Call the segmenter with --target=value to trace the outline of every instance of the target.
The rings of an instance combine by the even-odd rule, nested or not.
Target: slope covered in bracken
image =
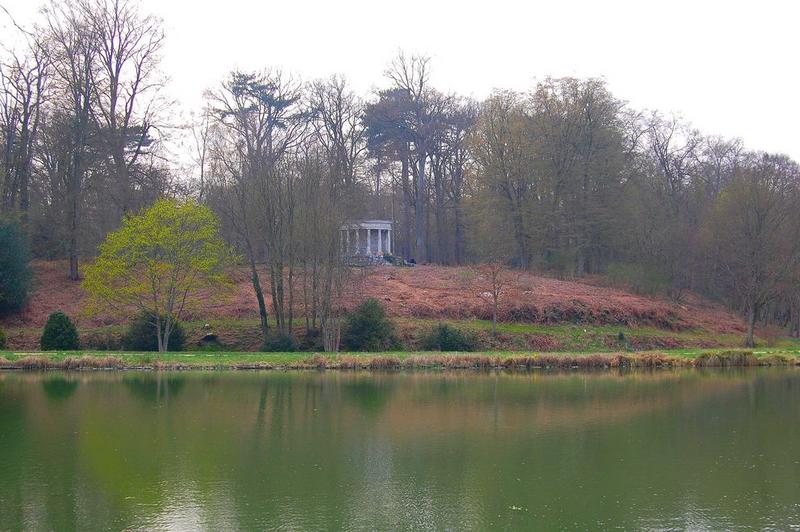
[[[565,281],[528,273],[509,272],[500,305],[500,321],[507,322],[552,325],[567,323],[579,323],[595,325],[623,325],[631,327],[653,327],[674,331],[697,329],[718,333],[741,333],[744,329],[742,320],[724,307],[688,293],[680,304],[664,298],[645,297],[602,285],[599,279],[584,281]],[[392,317],[465,320],[472,319],[491,319],[491,307],[485,299],[485,285],[472,269],[464,267],[417,266],[409,269],[385,266],[359,270],[355,275],[354,287],[347,293],[344,303],[350,309],[366,297],[375,297],[382,302]],[[107,313],[94,314],[87,311],[87,296],[79,284],[66,279],[66,265],[61,262],[36,262],[34,288],[29,305],[23,312],[0,319],[0,324],[7,329],[42,327],[51,311],[61,310],[73,317],[81,327],[87,328],[124,323],[126,317]],[[246,268],[231,271],[233,285],[226,293],[208,293],[189,311],[188,320],[231,319],[257,319],[257,308]],[[300,303],[295,315],[303,315]]]
[[[642,296],[602,285],[601,279],[566,281],[529,273],[508,272],[500,303],[499,320],[506,322],[531,323],[550,325],[564,323],[581,323],[599,325],[647,326],[671,330],[700,329],[723,333],[737,333],[745,330],[742,320],[723,306],[688,293],[679,304],[668,299]],[[420,266],[413,268],[379,268],[370,273],[364,281],[363,293],[381,300],[392,315],[422,318],[465,319],[492,319],[491,306],[487,301],[485,284],[470,269],[454,267]]]

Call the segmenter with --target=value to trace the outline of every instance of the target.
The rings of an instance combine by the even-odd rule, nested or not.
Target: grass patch
[[[646,327],[578,325],[574,324],[545,325],[528,323],[498,323],[498,338],[491,337],[491,320],[445,320],[410,318],[394,318],[398,331],[406,343],[408,349],[418,349],[421,335],[439,324],[445,324],[475,334],[484,348],[508,351],[603,353],[661,351],[694,353],[718,349],[727,350],[743,347],[743,334],[725,334],[697,329],[677,331]],[[185,350],[192,353],[211,353],[223,355],[238,351],[248,352],[260,349],[262,342],[259,319],[220,318],[211,320],[182,322],[187,338]],[[108,326],[81,330],[82,344],[87,351],[103,351],[114,344],[113,339],[121,337],[125,329],[124,325]],[[10,345],[37,345],[41,330],[29,328],[6,329]],[[800,340],[792,338],[779,338],[768,348],[789,352],[800,351]],[[209,332],[219,337],[219,345],[201,346],[198,341]],[[305,333],[303,320],[297,320],[295,330],[296,338],[301,345]],[[767,343],[762,339],[756,339],[759,345]],[[27,339],[24,343],[19,340],[20,335]],[[113,348],[107,353],[117,353]]]
[[[698,352],[680,351],[655,351],[635,353],[539,353],[525,354],[514,352],[456,353],[420,352],[366,353],[244,353],[240,352],[204,353],[124,353],[106,354],[94,352],[15,353],[5,353],[0,356],[0,369],[40,370],[56,369],[75,370],[116,369],[369,369],[419,369],[424,368],[447,369],[586,369],[688,367],[739,367],[800,365],[800,357],[797,351],[791,353],[775,348],[767,351],[729,350],[713,350]]]

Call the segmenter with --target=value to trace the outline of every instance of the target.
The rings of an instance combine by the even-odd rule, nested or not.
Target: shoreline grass
[[[412,318],[395,318],[395,323],[407,349],[416,350],[420,335],[441,322],[479,335],[485,350],[492,351],[558,353],[562,352],[601,353],[659,351],[723,349],[743,347],[743,334],[715,332],[699,329],[667,330],[650,327],[636,327],[620,325],[599,325],[567,323],[549,325],[517,322],[498,323],[498,337],[491,337],[491,321],[475,319],[463,320],[443,320]],[[246,318],[238,319],[221,318],[205,321],[188,321],[182,324],[187,336],[186,351],[202,353],[207,348],[199,344],[200,339],[211,331],[220,338],[219,352],[247,352],[257,350],[262,342],[259,320]],[[86,351],[110,352],[118,349],[125,325],[118,324],[81,329],[81,342]],[[6,327],[8,344],[21,350],[23,345],[35,350],[42,329],[31,327]],[[800,349],[800,338],[757,338],[758,344],[787,349]],[[296,338],[304,339],[304,328],[298,325],[295,329]]]
[[[452,353],[430,352],[330,353],[191,352],[147,353],[93,352],[88,351],[66,352],[30,352],[26,353],[0,352],[0,370],[98,370],[102,369],[173,370],[278,370],[365,369],[369,370],[438,369],[518,369],[522,370],[553,369],[677,368],[784,366],[800,366],[800,350],[780,348],[754,350],[738,349],[723,349],[598,353],[535,353],[513,352]]]

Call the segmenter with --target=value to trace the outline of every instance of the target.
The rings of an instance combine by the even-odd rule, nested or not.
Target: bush
[[[157,331],[153,314],[147,311],[143,311],[138,314],[129,322],[127,330],[122,338],[122,345],[124,349],[131,351],[158,351],[158,344]],[[182,351],[185,343],[185,334],[182,327],[179,323],[175,323],[169,337],[168,346],[168,351]]]
[[[422,349],[430,351],[475,351],[479,349],[479,343],[476,335],[464,331],[446,324],[439,324],[422,336],[421,341],[421,345]]]
[[[45,351],[52,350],[79,350],[80,346],[77,329],[68,316],[62,312],[55,312],[50,315],[44,328],[40,343],[41,349]]]
[[[86,349],[97,351],[117,351],[121,349],[121,342],[119,336],[109,332],[93,332],[84,337],[84,345]]]
[[[320,352],[325,350],[324,345],[324,340],[322,332],[320,329],[310,329],[303,336],[298,339],[297,348],[298,351]]]
[[[347,318],[343,332],[341,342],[345,349],[352,351],[381,351],[398,349],[402,346],[396,336],[392,322],[388,319],[382,306],[376,299],[367,299]]]
[[[5,349],[6,345],[6,336],[4,331],[1,326],[0,329],[0,350]]]
[[[17,224],[0,222],[0,315],[18,310],[24,306],[28,298],[32,275],[29,265],[30,256],[25,236]]]
[[[289,334],[279,333],[275,333],[268,336],[262,346],[261,351],[268,352],[292,352],[297,350],[297,345],[293,336]]]

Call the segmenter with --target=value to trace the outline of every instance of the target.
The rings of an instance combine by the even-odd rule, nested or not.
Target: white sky
[[[432,56],[433,83],[440,89],[483,98],[494,88],[527,89],[544,76],[595,76],[605,78],[614,94],[636,107],[679,113],[704,132],[742,138],[749,148],[787,153],[800,161],[800,105],[798,101],[800,36],[800,1],[622,0],[476,1],[407,0],[397,1],[363,0],[142,0],[143,9],[162,17],[167,36],[162,65],[169,78],[168,95],[177,100],[183,113],[200,108],[204,89],[215,86],[232,68],[253,69],[275,66],[309,79],[339,73],[348,77],[355,90],[363,94],[385,83],[382,73],[399,50]],[[0,0],[21,23],[34,19],[40,0]],[[0,16],[0,42],[10,29],[4,16]]]

